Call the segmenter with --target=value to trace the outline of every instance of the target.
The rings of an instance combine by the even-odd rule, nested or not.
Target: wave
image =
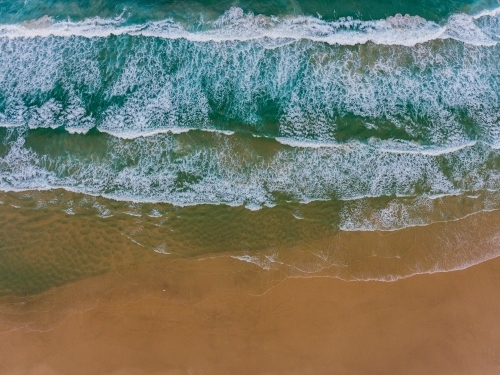
[[[426,228],[414,228],[398,234],[358,233],[354,236],[344,232],[339,233],[334,240],[311,242],[315,246],[306,246],[307,251],[298,246],[294,249],[281,252],[275,249],[257,252],[246,251],[225,255],[243,262],[252,263],[264,270],[277,270],[291,277],[333,277],[348,281],[373,281],[392,282],[417,275],[463,270],[499,256],[500,242],[497,223],[498,212],[476,212],[463,218],[444,223],[433,223]],[[367,266],[359,266],[366,262]]]
[[[500,145],[481,141],[473,141],[457,144],[451,144],[446,147],[427,145],[422,145],[412,141],[370,139],[366,142],[353,141],[341,142],[327,142],[303,139],[286,138],[282,137],[262,136],[254,134],[250,134],[252,137],[259,138],[272,142],[276,142],[282,145],[294,148],[310,148],[314,149],[327,148],[333,148],[345,150],[351,150],[357,147],[367,147],[382,153],[397,154],[410,154],[430,156],[436,156],[453,153],[468,148],[473,147],[479,143],[491,149],[500,149]],[[234,131],[211,128],[184,128],[174,128],[158,129],[147,132],[116,132],[97,129],[96,131],[101,133],[108,134],[116,138],[125,140],[129,140],[159,136],[164,134],[169,135],[177,135],[190,132],[197,133],[216,133],[228,136],[248,136],[245,132]],[[23,131],[23,127],[17,124],[4,124],[0,123],[0,128],[11,129],[15,129]],[[62,128],[70,134],[87,134],[87,132],[81,132]],[[34,130],[38,128],[32,128],[29,130]]]
[[[62,189],[131,202],[164,202],[180,206],[207,204],[241,206],[254,210],[290,202],[342,201],[337,227],[383,230],[426,223],[430,220],[446,220],[446,209],[434,208],[435,202],[458,196],[469,204],[472,212],[494,208],[496,203],[484,203],[483,192],[500,190],[499,159],[500,131],[499,112],[500,78],[498,37],[500,28],[499,10],[475,16],[455,13],[442,25],[417,17],[399,16],[377,21],[341,20],[331,22],[307,16],[273,17],[254,15],[233,7],[217,20],[189,27],[172,20],[130,25],[123,18],[56,22],[48,17],[18,25],[0,25],[0,190]]]
[[[60,188],[122,200],[142,202],[165,202],[180,206],[203,204],[225,204],[256,209],[289,201],[305,202],[335,200],[358,200],[362,197],[425,197],[429,199],[468,192],[500,189],[500,175],[496,166],[500,159],[499,151],[478,143],[446,153],[398,153],[388,152],[369,144],[353,143],[338,147],[316,148],[276,147],[279,143],[238,135],[228,136],[218,133],[202,133],[159,134],[154,137],[129,139],[121,139],[95,133],[90,137],[57,132],[38,132],[18,133],[14,130],[5,134],[0,149],[0,190],[51,189]]]
[[[217,42],[263,40],[271,48],[302,39],[331,44],[354,45],[372,42],[376,44],[412,46],[437,39],[454,39],[468,44],[489,46],[497,44],[500,31],[484,33],[475,21],[484,17],[497,17],[499,13],[498,9],[471,16],[464,14],[457,14],[450,17],[445,25],[441,26],[417,16],[397,15],[384,20],[370,21],[355,20],[349,16],[338,21],[325,21],[319,18],[307,16],[281,17],[272,17],[243,12],[241,8],[232,7],[216,20],[199,25],[198,30],[191,29],[172,19],[153,21],[138,25],[125,25],[125,19],[118,17],[114,19],[103,19],[96,17],[78,22],[65,21],[57,22],[46,16],[38,20],[26,21],[20,25],[0,25],[0,37],[13,38],[26,38],[56,36],[61,37],[79,36],[89,38],[105,38],[114,35],[125,35],[152,37],[171,39],[184,39],[195,42]]]
[[[466,148],[475,146],[478,141],[472,141],[462,144],[452,145],[449,147],[436,147],[419,145],[413,142],[409,142],[392,140],[385,141],[377,140],[369,140],[368,145],[379,151],[384,153],[405,154],[415,154],[435,156],[452,153]],[[292,147],[305,148],[342,148],[346,149],[355,147],[358,142],[337,143],[319,142],[308,140],[303,140],[287,138],[281,138],[279,137],[274,140],[284,145]],[[492,148],[498,148],[497,145],[488,144],[487,142],[481,142]]]
[[[368,198],[362,198],[358,200],[349,202],[340,209],[340,218],[339,229],[348,232],[370,231],[391,232],[412,227],[422,227],[434,223],[447,223],[459,220],[481,212],[491,212],[500,209],[498,192],[491,193],[483,192],[472,197],[467,194],[457,194],[443,195],[439,197],[418,197],[407,200],[390,200],[381,208],[375,208],[369,204]],[[454,205],[465,204],[472,205],[466,209],[455,209]]]
[[[201,206],[178,208],[165,204],[136,204],[59,191],[48,192],[0,193],[2,212],[16,212],[26,218],[25,222],[18,220],[13,228],[22,234],[33,223],[33,217],[44,218],[56,218],[50,222],[67,222],[64,215],[74,215],[69,220],[78,224],[82,218],[88,225],[88,219],[98,223],[104,219],[106,226],[120,229],[114,233],[153,251],[168,252],[175,256],[185,255],[230,256],[242,261],[253,262],[266,269],[280,268],[287,275],[304,276],[326,272],[323,276],[343,276],[333,273],[340,269],[348,280],[359,279],[375,279],[389,281],[419,273],[434,272],[464,268],[493,254],[498,254],[499,211],[473,215],[474,212],[488,211],[488,207],[479,204],[468,210],[463,208],[472,201],[464,201],[460,204],[460,197],[443,199],[431,210],[424,211],[428,224],[427,228],[420,226],[394,233],[337,231],[337,224],[328,213],[336,210],[335,202],[313,203],[309,205],[288,204],[276,209],[266,209],[255,212],[221,206]],[[474,201],[483,203],[488,199],[482,192]],[[417,213],[417,209],[408,200],[405,204]],[[371,267],[360,267],[360,262],[368,261]],[[375,199],[369,204],[375,209],[377,204]],[[423,198],[413,201],[422,205]],[[446,224],[435,220],[445,218]]]
[[[197,128],[179,127],[177,128],[173,128],[157,129],[149,131],[143,132],[135,131],[116,131],[104,129],[101,132],[106,133],[118,138],[125,139],[133,139],[141,137],[150,137],[155,136],[161,134],[178,134],[190,132],[194,131],[211,132],[218,133],[226,135],[232,135],[236,133],[233,131],[216,129],[212,128]]]
[[[496,8],[492,9],[489,9],[483,10],[472,16],[475,19],[479,19],[485,17],[496,17],[500,15],[500,8]]]
[[[393,153],[398,154],[402,153],[411,154],[417,154],[433,156],[437,156],[445,154],[449,154],[466,148],[475,146],[478,142],[473,141],[445,148],[441,147],[437,147],[421,146],[413,144],[410,142],[379,142],[375,143],[382,152]],[[488,147],[492,147],[489,143]]]
[[[453,147],[477,141],[500,145],[500,126],[498,118],[500,86],[499,47],[479,47],[446,40],[409,47],[366,44],[353,47],[325,45],[309,41],[295,42],[271,49],[261,41],[214,43],[194,43],[183,39],[173,40],[123,36],[109,38],[0,38],[0,124],[5,127],[54,128],[64,127],[68,132],[84,134],[94,128],[118,137],[129,138],[196,129],[230,132],[246,132],[287,142],[307,142],[312,146],[358,140],[366,143],[370,139],[415,141],[432,149]],[[497,24],[484,22],[485,27]]]

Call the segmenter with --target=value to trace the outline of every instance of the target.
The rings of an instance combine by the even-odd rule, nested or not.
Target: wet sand
[[[228,258],[201,260],[191,258],[135,266],[79,281],[33,297],[5,297],[1,298],[0,373],[6,374],[318,374],[500,374],[500,259],[491,260],[461,271],[415,276],[393,282],[361,281],[348,282],[329,277],[285,278],[279,272],[265,271],[255,265]]]
[[[175,211],[176,217],[198,218],[202,221],[182,221],[173,226],[173,217],[161,218],[116,214],[104,219],[86,211],[70,216],[58,206],[40,208],[38,196],[26,203],[16,195],[4,195],[0,212],[0,374],[115,374],[214,374],[218,375],[321,374],[499,374],[500,367],[500,211],[483,212],[458,220],[390,232],[321,232],[300,219],[309,233],[295,247],[286,241],[267,250],[242,251],[222,244],[231,244],[224,238],[215,244],[209,240],[217,237],[217,228],[235,221],[231,209],[192,208]],[[252,237],[288,228],[286,220],[279,229],[276,225],[284,215],[266,219],[264,212],[242,212],[250,225],[240,225],[230,230]],[[176,253],[158,252],[157,244],[167,243],[166,250],[179,249]],[[261,243],[280,243],[279,238],[265,236]],[[198,243],[199,249],[192,253],[190,247]]]

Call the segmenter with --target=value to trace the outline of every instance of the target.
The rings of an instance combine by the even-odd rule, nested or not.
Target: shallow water
[[[393,281],[418,274],[459,270],[499,256],[499,211],[472,213],[475,207],[464,199],[449,201],[444,197],[436,208],[437,215],[447,214],[446,221],[439,217],[432,223],[391,231],[369,230],[357,231],[338,230],[338,207],[331,201],[302,204],[294,203],[253,211],[240,207],[230,207],[226,205],[194,205],[181,208],[166,204],[150,203],[142,204],[117,201],[57,190],[42,192],[23,192],[2,194],[0,209],[1,214],[0,295],[31,295],[71,282],[117,270],[183,258],[191,258],[203,262],[213,258],[222,259],[226,258],[256,265],[263,271],[280,277],[329,276],[349,281],[356,280]],[[458,210],[467,207],[467,212]]]

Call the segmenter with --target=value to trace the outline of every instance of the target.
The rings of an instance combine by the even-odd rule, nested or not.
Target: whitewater
[[[233,6],[217,18],[188,23],[170,18],[133,23],[124,14],[111,18],[92,17],[81,20],[57,20],[49,16],[0,25],[0,190],[8,191],[61,189],[131,202],[161,202],[179,206],[210,204],[248,207],[253,210],[296,202],[304,205],[318,201],[339,202],[337,226],[343,230],[392,230],[451,219],[443,213],[442,200],[471,200],[470,207],[453,218],[498,208],[500,145],[500,7],[472,14],[456,13],[441,21],[429,21],[419,16],[396,14],[380,20],[361,20],[349,16],[331,20],[305,15],[276,16],[255,14]]]

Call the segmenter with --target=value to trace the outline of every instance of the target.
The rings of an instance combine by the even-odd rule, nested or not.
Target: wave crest
[[[108,37],[112,35],[135,35],[173,39],[183,38],[194,42],[219,42],[267,39],[278,40],[278,45],[295,40],[306,39],[330,44],[353,45],[371,42],[378,44],[411,46],[436,39],[452,38],[469,44],[480,45],[495,45],[498,41],[498,33],[485,34],[476,21],[485,17],[497,17],[499,13],[497,10],[485,12],[475,17],[463,14],[451,16],[443,26],[416,16],[398,14],[381,20],[371,21],[362,21],[347,17],[332,22],[309,16],[300,16],[280,17],[257,15],[246,13],[240,8],[232,7],[215,21],[186,26],[172,19],[153,21],[142,24],[127,25],[125,18],[104,19],[96,17],[77,22],[66,21],[54,23],[50,17],[45,16],[37,20],[27,21],[20,25],[0,25],[0,37],[16,38],[23,37],[38,37],[57,36],[61,37],[80,36],[91,38],[96,37]]]

